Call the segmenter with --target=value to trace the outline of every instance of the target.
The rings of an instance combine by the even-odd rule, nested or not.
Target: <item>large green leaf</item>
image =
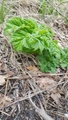
[[[37,23],[34,19],[28,18],[30,19],[26,18],[23,19],[19,17],[13,17],[13,18],[7,21],[6,26],[4,30],[5,35],[9,36],[10,40],[11,44],[12,43],[14,50],[19,51],[21,51],[25,53],[25,52],[32,53],[42,53],[44,49],[48,49],[49,45],[50,46],[52,39],[53,34],[51,30],[47,28],[46,27],[44,24],[41,24]]]

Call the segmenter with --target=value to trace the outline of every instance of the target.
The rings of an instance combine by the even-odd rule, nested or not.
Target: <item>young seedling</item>
[[[19,17],[15,17],[11,18],[11,19],[7,21],[6,26],[4,30],[5,35],[8,36],[9,40],[13,47],[13,49],[17,52],[21,52],[19,51],[26,53],[33,54],[37,55],[38,63],[39,66],[42,72],[56,72],[56,68],[60,66],[64,69],[64,68],[68,67],[68,48],[63,49],[59,46],[58,45],[58,41],[52,39],[53,35],[54,35],[52,31],[43,24],[41,24],[37,23],[34,19],[29,18],[25,18],[23,19]]]

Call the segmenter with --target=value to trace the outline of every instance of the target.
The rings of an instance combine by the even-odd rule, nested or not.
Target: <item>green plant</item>
[[[8,20],[6,24],[6,28],[4,29],[5,33],[6,36],[7,34],[10,38],[9,37],[11,44],[12,42],[13,47],[15,51],[21,51],[25,53],[30,53],[34,54],[33,53],[37,54],[42,53],[45,48],[48,49],[49,49],[50,44],[51,45],[53,33],[52,32],[49,28],[45,27],[46,26],[42,24],[38,24],[34,19],[28,19],[26,18],[22,19],[19,17],[13,17],[12,19]]]
[[[62,50],[60,60],[60,64],[61,68],[65,69],[63,68],[68,67],[68,47],[66,47]]]
[[[65,47],[64,49],[61,49],[61,48],[57,49],[56,48],[53,49],[55,50],[55,53],[57,53],[57,55],[56,54],[55,55],[53,51],[51,55],[49,51],[44,50],[43,54],[39,55],[37,57],[38,58],[38,65],[39,65],[41,71],[43,71],[43,72],[50,72],[53,73],[56,72],[56,68],[57,68],[60,66],[63,69],[65,68],[68,68],[68,47]],[[57,56],[58,55],[58,56]]]
[[[48,50],[46,50],[48,51],[44,50],[43,54],[37,56],[38,61],[38,65],[39,65],[41,71],[46,72],[50,72],[54,73],[55,72],[57,67],[58,67],[59,63],[59,59],[57,59],[53,54],[52,56]]]
[[[7,21],[6,26],[4,30],[4,34],[8,36],[9,38],[9,40],[13,47],[15,51],[19,52],[20,51],[26,53],[34,54],[37,55],[38,62],[39,68],[40,66],[41,71],[46,72],[55,72],[57,67],[60,66],[64,69],[66,67],[68,67],[68,48],[65,48],[63,49],[58,46],[58,44],[57,40],[52,40],[53,35],[54,35],[52,31],[43,24],[41,24],[37,23],[34,19],[28,18],[30,19],[26,18],[22,19],[19,17],[13,17],[13,18]]]
[[[52,14],[54,9],[53,8],[52,6],[48,4],[46,0],[39,0],[39,5],[38,3],[39,9],[40,10],[38,10],[40,14],[44,16],[46,14],[47,15],[51,15]],[[52,2],[52,1],[51,0],[51,2]]]
[[[0,6],[0,25],[4,20],[4,16],[5,18],[4,11],[4,0],[2,0],[2,2]]]
[[[2,0],[2,2],[0,6],[0,24],[4,22],[4,19],[7,14],[9,11],[10,10],[6,9],[5,2],[5,0]]]

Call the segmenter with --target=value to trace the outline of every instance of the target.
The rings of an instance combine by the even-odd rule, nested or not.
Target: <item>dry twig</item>
[[[32,100],[30,95],[30,91],[29,93],[29,97],[30,101],[36,110],[36,112],[40,115],[46,120],[55,120],[49,116],[42,107],[41,109],[36,106]]]

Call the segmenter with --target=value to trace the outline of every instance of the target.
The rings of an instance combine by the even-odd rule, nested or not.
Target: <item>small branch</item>
[[[19,99],[14,102],[12,102],[12,103],[7,105],[6,107],[5,105],[5,108],[9,107],[15,104],[19,104],[18,103],[27,99],[29,99],[29,96],[24,96],[26,97],[19,97]],[[38,91],[34,92],[36,93],[31,94],[31,98],[32,97],[43,92],[45,92],[45,90],[40,90]]]
[[[55,120],[49,116],[45,111],[44,109],[41,109],[37,107],[34,103],[31,98],[30,93],[29,94],[29,99],[32,104],[36,110],[36,112],[40,115],[46,120]]]
[[[6,115],[9,116],[11,116],[9,114],[5,112],[0,110],[1,113]]]

